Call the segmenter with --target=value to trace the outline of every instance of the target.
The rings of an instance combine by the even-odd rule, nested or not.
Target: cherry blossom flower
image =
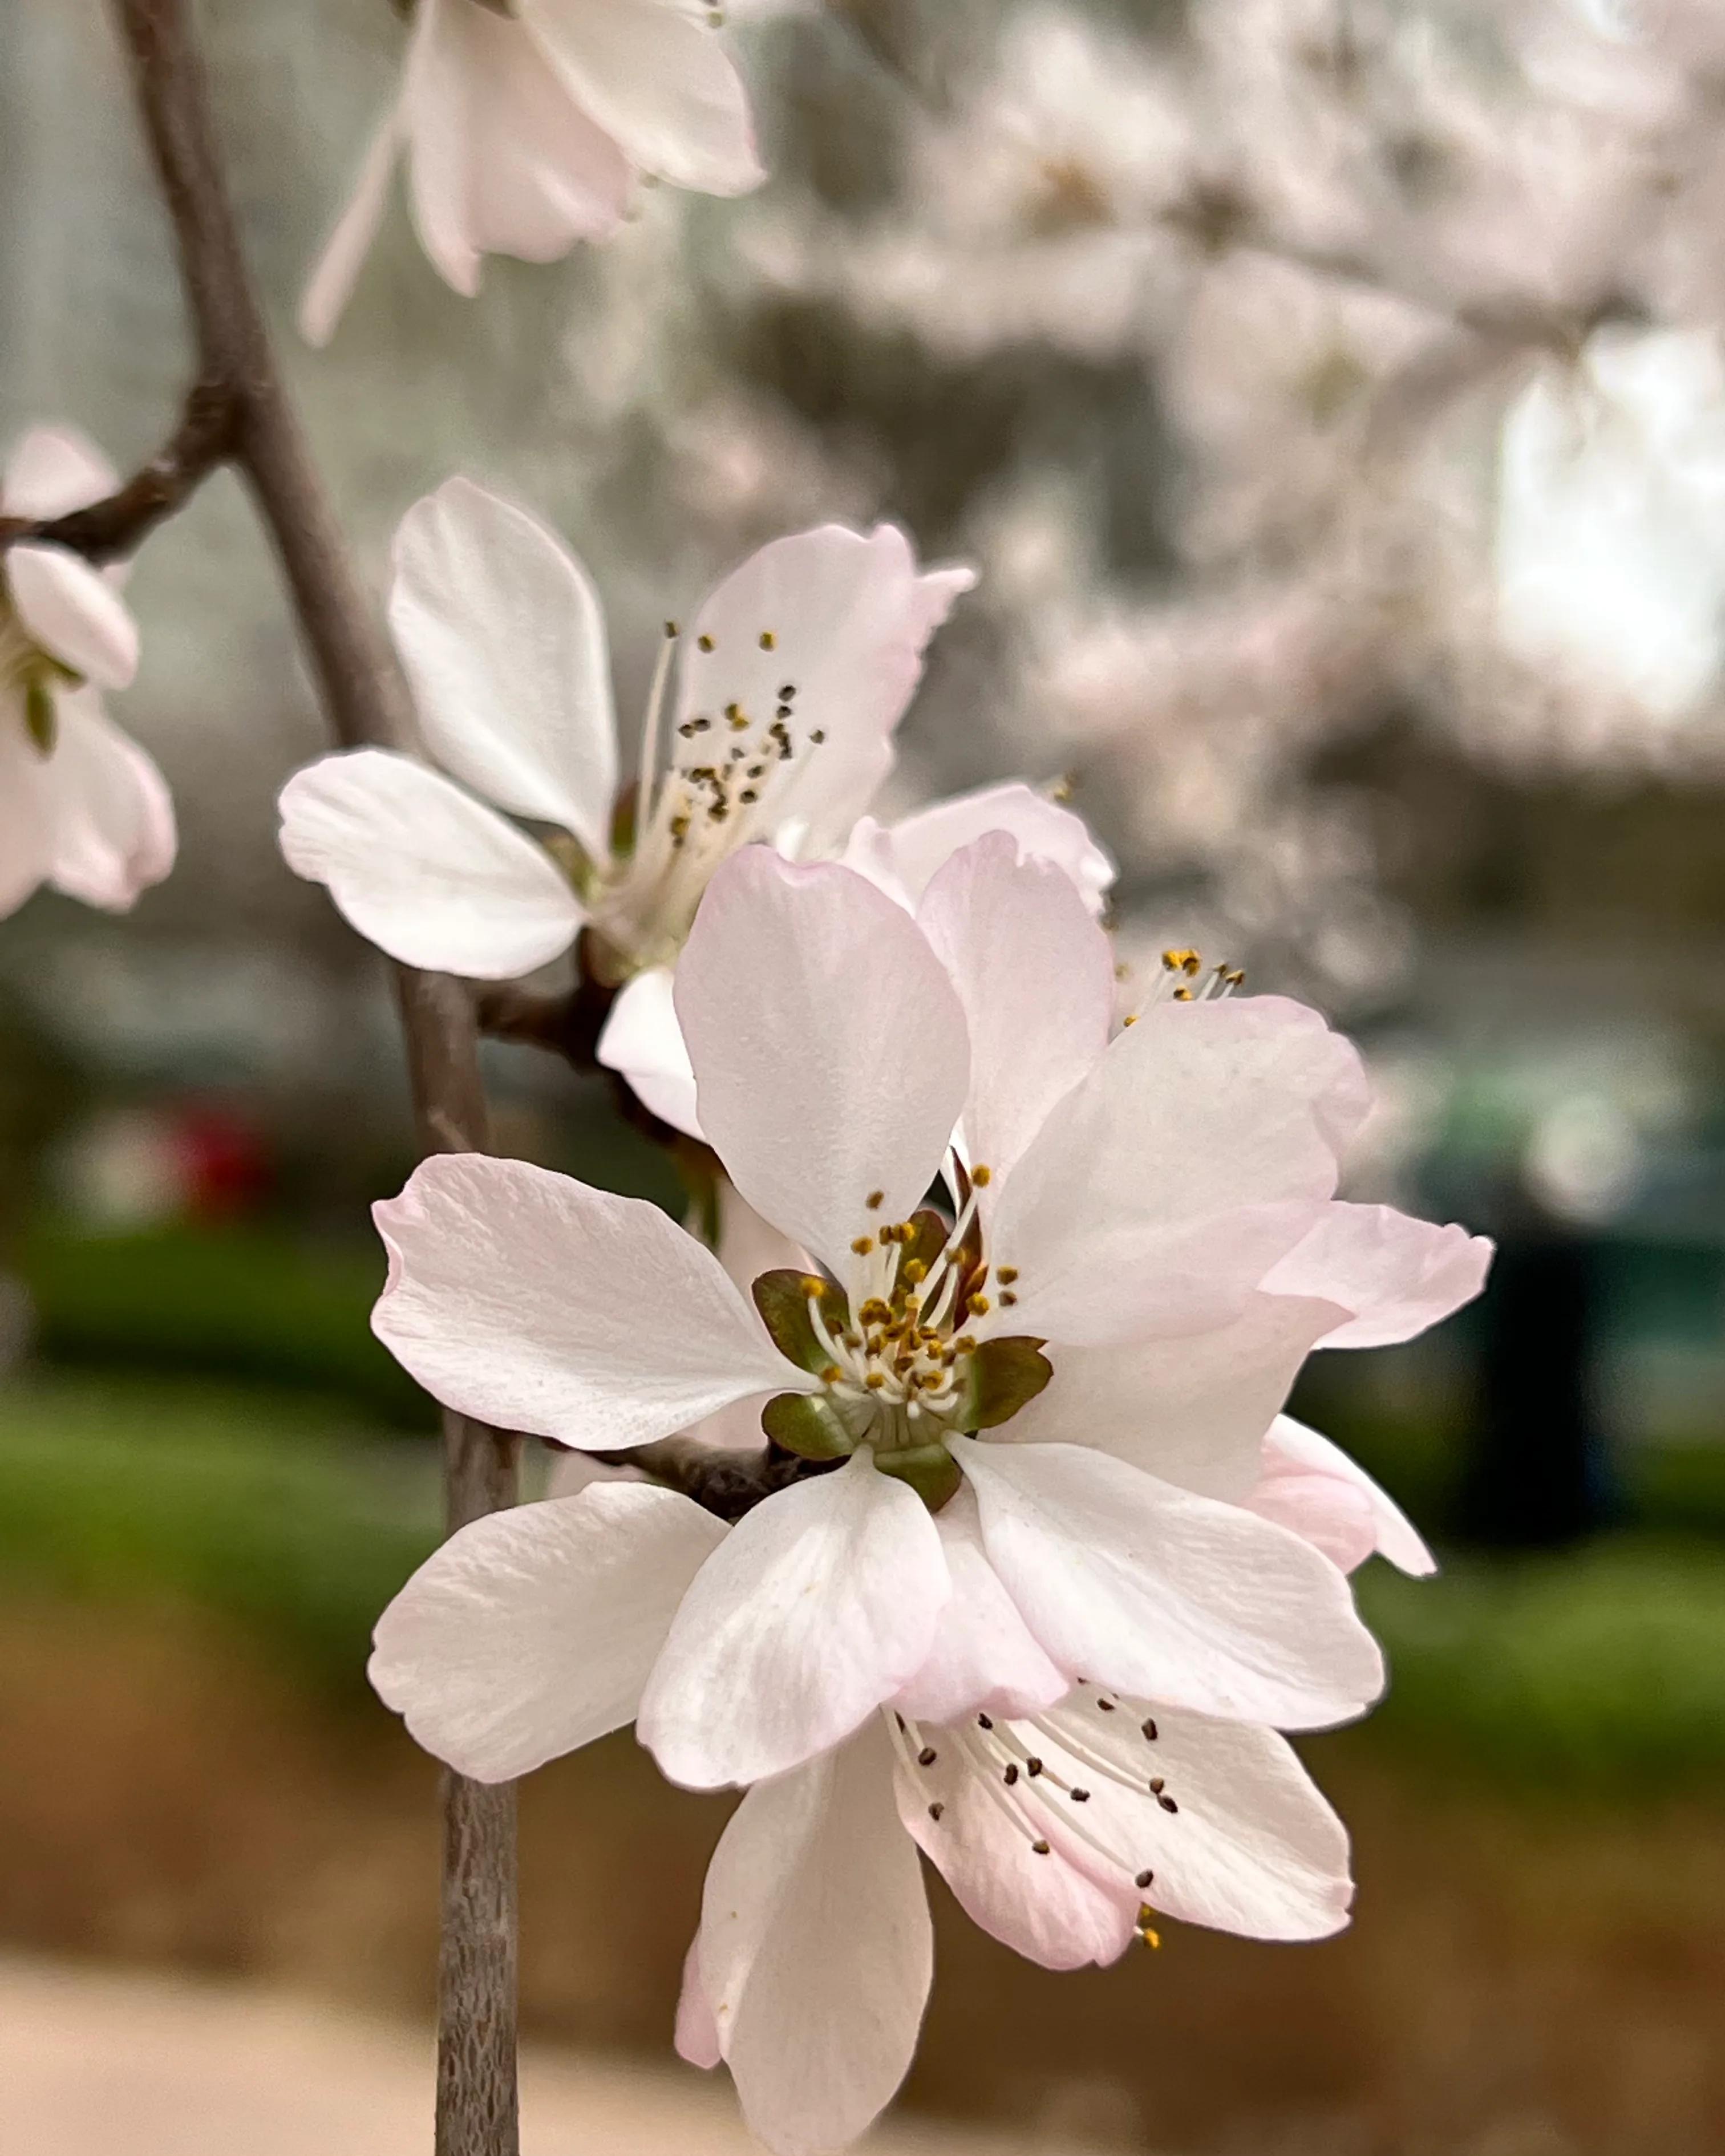
[[[712,872],[755,839],[805,857],[843,849],[894,762],[893,732],[916,689],[927,641],[973,578],[964,567],[920,572],[905,535],[886,524],[865,536],[832,525],[770,542],[726,577],[662,652],[629,791],[619,797],[619,752],[603,615],[588,574],[559,541],[522,511],[459,479],[410,511],[398,535],[391,622],[437,772],[410,757],[372,749],[326,757],[296,775],[282,794],[283,851],[298,873],[323,882],[352,925],[403,963],[487,980],[515,977],[563,955],[581,936],[583,959],[619,994],[598,1051],[667,1122],[695,1131],[692,1075],[671,1004],[671,969]],[[906,904],[939,859],[983,827],[1016,829],[1029,852],[1060,860],[1099,906],[1113,868],[1076,815],[1023,785],[988,789],[859,834],[876,880],[891,880]],[[511,818],[527,819],[549,836],[528,836]]]
[[[578,241],[608,237],[626,216],[640,174],[716,196],[745,193],[762,181],[744,88],[716,35],[711,10],[682,0],[418,0],[400,90],[366,153],[351,200],[326,244],[301,303],[300,329],[320,346],[331,336],[382,220],[394,167],[405,157],[413,218],[426,254],[446,283],[466,297],[478,291],[483,256],[495,252],[541,263],[561,258]]]
[[[582,1449],[626,1450],[750,1400],[774,1440],[811,1467],[718,1539],[688,1501],[649,1491],[629,1589],[652,1652],[608,1698],[639,1692],[640,1733],[672,1778],[695,1785],[755,1782],[829,1749],[916,1676],[968,1704],[1034,1671],[1045,1706],[1083,1679],[1196,1713],[1293,1728],[1348,1719],[1377,1695],[1382,1668],[1334,1568],[1300,1537],[1246,1510],[1265,1435],[1307,1348],[1351,1318],[1348,1306],[1258,1285],[1322,1219],[1365,1098],[1357,1057],[1314,1014],[1275,998],[1158,1004],[1112,1042],[1109,944],[1066,875],[996,833],[952,856],[911,916],[855,872],[747,849],[714,878],[678,973],[675,1000],[695,1068],[701,1122],[742,1199],[810,1260],[756,1280],[752,1307],[713,1255],[655,1210],[520,1163],[456,1156],[428,1163],[377,1215],[391,1258],[375,1329],[408,1370],[449,1407]],[[470,1773],[515,1773],[577,1740],[490,1681],[459,1705],[434,1642],[448,1584],[512,1605],[499,1625],[531,1626],[534,1604],[575,1595],[592,1611],[582,1518],[551,1504],[535,1524],[478,1522],[430,1562],[380,1631],[379,1687],[429,1746]],[[973,1511],[994,1617],[972,1623],[937,1521],[961,1497]],[[921,1204],[943,1172],[952,1217]],[[607,1656],[597,1634],[583,1649],[594,1683]]]
[[[0,553],[0,918],[14,912],[44,883],[92,906],[121,911],[171,870],[176,850],[175,821],[169,793],[154,762],[106,717],[100,691],[128,685],[139,660],[137,626],[121,597],[116,572],[101,573],[59,545],[24,542]],[[13,450],[0,483],[0,514],[50,520],[100,499],[118,485],[117,477],[92,444],[70,431],[41,429],[28,434]]]

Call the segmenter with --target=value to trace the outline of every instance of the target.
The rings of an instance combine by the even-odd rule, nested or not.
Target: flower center
[[[978,1335],[976,1327],[993,1309],[1015,1306],[1017,1271],[1007,1265],[991,1274],[977,1206],[977,1191],[990,1179],[983,1164],[968,1173],[953,1158],[947,1178],[962,1199],[952,1222],[930,1206],[905,1221],[867,1227],[850,1245],[856,1263],[848,1291],[824,1276],[782,1271],[764,1275],[753,1284],[757,1306],[781,1351],[822,1380],[819,1394],[781,1394],[763,1410],[762,1425],[774,1440],[805,1457],[833,1460],[869,1445],[879,1468],[911,1481],[936,1509],[956,1491],[960,1476],[947,1440],[999,1424],[1043,1389],[1052,1373],[1038,1340],[1019,1335]],[[871,1214],[885,1201],[878,1191],[865,1202]]]

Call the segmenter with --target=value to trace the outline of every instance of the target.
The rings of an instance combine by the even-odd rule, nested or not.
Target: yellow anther
[[[777,639],[773,631],[765,630],[761,633],[759,639],[759,645],[762,649],[770,651],[776,648]]]
[[[886,1380],[885,1374],[877,1370],[871,1370],[866,1375],[865,1383],[868,1389],[878,1390],[885,1387]]]
[[[715,648],[713,638],[709,634],[702,634],[697,639],[698,648],[704,653],[711,653]]]
[[[1141,1924],[1137,1932],[1137,1936],[1146,1948],[1153,1950],[1159,1949],[1163,1944],[1159,1932],[1148,1924]]]
[[[868,1255],[875,1248],[875,1240],[871,1235],[864,1235],[853,1239],[850,1247],[854,1253],[860,1256]]]
[[[971,1169],[971,1179],[977,1187],[987,1187],[992,1180],[992,1169],[985,1163],[978,1163]]]
[[[1183,985],[1173,990],[1171,1000],[1193,1001],[1192,991],[1189,988]]]
[[[802,1278],[799,1285],[805,1297],[819,1298],[825,1295],[827,1284],[821,1277],[806,1273]]]
[[[1129,1027],[1135,1024],[1137,1021],[1137,1014],[1134,1013],[1127,1015],[1122,1021],[1123,1026]]]
[[[819,1375],[823,1382],[829,1384],[839,1382],[844,1375],[841,1367],[836,1364],[829,1364],[820,1371]]]
[[[913,1286],[920,1283],[927,1276],[927,1268],[923,1260],[913,1257],[904,1261],[901,1270],[901,1276],[906,1284]]]
[[[675,639],[680,634],[679,624],[675,619],[666,619],[664,624],[664,632],[667,639]]]
[[[1244,985],[1245,976],[1244,970],[1238,968],[1222,969],[1221,977],[1225,985],[1233,988],[1237,988]]]
[[[973,1353],[978,1344],[973,1336],[967,1334],[959,1337],[952,1343],[954,1351],[962,1353]]]
[[[1194,975],[1200,970],[1202,963],[1201,956],[1196,950],[1187,948],[1170,948],[1162,953],[1162,962],[1165,970]]]
[[[978,1293],[973,1293],[967,1298],[966,1307],[970,1315],[979,1317],[987,1314],[991,1307],[990,1301],[987,1296]]]
[[[1019,1277],[1018,1267],[1003,1264],[997,1268],[996,1276],[998,1284],[1004,1287],[1010,1286]]]

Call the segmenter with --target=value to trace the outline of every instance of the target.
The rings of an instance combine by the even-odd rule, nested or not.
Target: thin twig
[[[157,177],[172,223],[198,348],[199,379],[232,398],[232,457],[255,501],[284,572],[331,731],[345,746],[410,744],[413,726],[400,683],[330,509],[283,386],[234,223],[215,141],[205,79],[182,0],[112,0]],[[446,1776],[436,2146],[438,2156],[519,2156],[516,2059],[516,1845],[512,1787],[490,1788]],[[471,1002],[464,987],[444,978],[397,969],[398,993],[422,1141],[427,1152],[486,1148],[489,1132]],[[456,1415],[444,1416],[447,1516],[452,1528],[516,1502],[518,1441]]]
[[[587,1455],[603,1465],[639,1469],[656,1482],[687,1496],[719,1517],[733,1522],[769,1496],[810,1476],[828,1471],[838,1462],[812,1463],[767,1444],[758,1451],[715,1449],[682,1440],[674,1439],[626,1450],[598,1452]]]
[[[208,476],[230,459],[234,452],[239,400],[225,380],[200,380],[188,391],[179,424],[160,452],[111,495],[69,514],[47,520],[0,517],[0,547],[20,541],[59,545],[99,564],[131,555],[157,526],[181,510]]]

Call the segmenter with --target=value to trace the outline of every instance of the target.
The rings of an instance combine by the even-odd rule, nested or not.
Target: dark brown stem
[[[769,1496],[810,1475],[825,1472],[835,1463],[814,1464],[768,1445],[758,1451],[718,1450],[675,1439],[624,1451],[597,1453],[588,1455],[605,1465],[639,1468],[655,1481],[685,1495],[721,1518],[734,1522]]]
[[[231,398],[232,457],[255,501],[289,584],[296,618],[332,732],[344,746],[409,744],[413,732],[405,697],[285,394],[231,211],[213,128],[206,82],[182,0],[112,0],[157,177],[168,210],[196,335],[200,380]],[[482,1787],[451,1774],[446,1780],[436,2156],[519,2156],[516,2065],[516,1849],[512,1789]],[[427,1152],[486,1148],[489,1130],[470,998],[457,982],[398,968],[397,987],[422,1142]],[[518,1440],[458,1416],[445,1415],[446,1512],[450,1529],[516,1501]]]
[[[49,521],[0,517],[0,547],[20,540],[62,546],[98,564],[131,555],[157,525],[182,509],[208,475],[231,459],[234,450],[239,403],[229,384],[218,378],[198,381],[187,393],[180,422],[172,436],[156,456],[112,495],[89,506]]]

